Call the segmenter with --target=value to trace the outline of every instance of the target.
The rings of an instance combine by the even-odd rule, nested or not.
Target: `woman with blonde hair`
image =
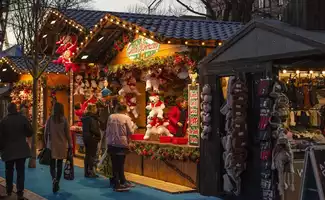
[[[97,106],[94,104],[89,103],[87,106],[86,110],[83,117],[82,118],[83,139],[85,148],[84,171],[84,176],[88,178],[94,178],[98,177],[96,174],[96,164],[97,158],[96,160],[97,150],[98,144],[101,138],[100,130],[99,126],[99,122],[97,114]]]

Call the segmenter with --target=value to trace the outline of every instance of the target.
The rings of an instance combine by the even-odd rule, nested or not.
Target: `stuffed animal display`
[[[84,95],[84,90],[85,84],[83,82],[83,76],[79,75],[76,75],[75,79],[74,88],[75,88],[74,95]]]
[[[150,111],[148,117],[150,119],[154,118],[155,117],[159,117],[157,118],[163,119],[163,115],[164,113],[163,111],[165,107],[164,102],[160,100],[160,97],[156,94],[154,94],[149,97],[149,99],[150,103],[146,106],[146,109]]]
[[[160,82],[159,77],[160,73],[159,70],[149,70],[146,75],[145,77],[146,85],[146,91],[150,91],[151,90],[157,93],[159,92],[159,84]]]
[[[137,101],[136,96],[137,96],[141,95],[136,86],[136,80],[132,75],[132,73],[126,73],[123,78],[122,81],[122,87],[118,92],[119,95],[124,97],[125,102],[127,106],[127,110],[130,114],[131,112],[135,118],[138,118],[139,114],[138,115],[137,105]]]

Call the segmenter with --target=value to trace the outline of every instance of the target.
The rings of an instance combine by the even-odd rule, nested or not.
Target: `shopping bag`
[[[48,148],[43,148],[42,150],[41,148],[39,155],[38,154],[39,163],[42,165],[50,165],[51,159],[51,150]]]
[[[102,157],[101,158],[97,166],[100,172],[102,172],[104,176],[108,177],[109,178],[113,177],[112,165],[111,158],[110,154],[106,150]]]
[[[65,164],[64,169],[64,179],[67,180],[74,180],[74,168],[73,157],[71,149],[70,151],[69,149],[68,154]]]

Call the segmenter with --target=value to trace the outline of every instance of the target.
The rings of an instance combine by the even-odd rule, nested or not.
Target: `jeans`
[[[115,153],[111,154],[112,165],[113,169],[113,176],[112,181],[113,183],[116,187],[120,185],[120,184],[122,185],[126,183],[126,180],[124,172],[124,166],[126,155],[124,154],[113,154]]]
[[[63,164],[63,160],[61,159],[51,159],[50,166],[50,171],[52,178],[52,180],[57,179],[55,180],[60,181],[60,179],[62,175]]]
[[[95,140],[91,138],[84,138],[85,153],[84,166],[85,172],[85,176],[90,174],[93,173],[96,166],[97,158],[97,154],[98,142]]]
[[[24,193],[24,189],[25,173],[25,163],[26,159],[24,158],[20,159],[18,159],[5,162],[6,174],[6,186],[7,194],[11,194],[13,190],[13,183],[14,171],[14,167],[15,167],[17,175],[16,185],[17,187],[17,195],[20,197],[22,197]]]

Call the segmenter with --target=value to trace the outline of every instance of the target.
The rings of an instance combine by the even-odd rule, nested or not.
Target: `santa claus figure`
[[[188,119],[188,112],[187,110],[188,106],[187,102],[183,97],[179,97],[176,101],[176,106],[174,106],[170,108],[168,114],[169,122],[168,129],[172,135],[173,134],[176,137],[182,137],[186,136],[187,127]]]

